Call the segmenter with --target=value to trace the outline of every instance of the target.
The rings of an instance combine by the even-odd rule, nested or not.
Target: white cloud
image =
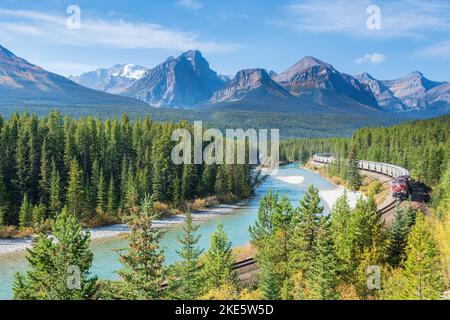
[[[186,31],[175,30],[158,24],[139,22],[130,22],[123,20],[109,20],[87,17],[82,10],[81,19],[81,30],[69,30],[66,24],[67,16],[59,16],[37,11],[0,9],[0,17],[6,18],[13,21],[0,22],[0,37],[28,37],[35,38],[40,41],[44,40],[62,44],[93,47],[124,48],[165,49],[182,51],[192,49],[198,49],[208,53],[224,53],[236,50],[241,46],[233,43],[222,43],[200,40],[199,34]]]
[[[445,59],[450,58],[450,41],[444,41],[442,42],[436,43],[418,51],[415,55],[418,56],[432,59],[437,58],[441,58]]]
[[[180,5],[188,9],[193,10],[197,10],[201,9],[204,5],[204,4],[198,1],[194,0],[179,0],[178,3]]]
[[[360,37],[390,38],[395,37],[424,37],[431,31],[441,31],[450,30],[450,2],[445,0],[431,0],[427,1],[415,0],[391,1],[381,1],[373,2],[369,0],[352,1],[348,0],[306,0],[285,7],[286,16],[275,23],[299,31],[305,31],[321,33],[340,33]],[[366,23],[369,16],[366,9],[371,5],[378,5],[381,10],[381,30],[369,30]]]
[[[383,62],[387,59],[386,58],[383,54],[375,53],[371,53],[373,54],[366,54],[363,56],[356,59],[355,62],[357,64],[367,64],[365,63],[374,64],[378,64]]]

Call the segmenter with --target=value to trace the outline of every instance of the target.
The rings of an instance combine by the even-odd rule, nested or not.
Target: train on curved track
[[[410,183],[411,181],[410,172],[406,169],[402,167],[390,164],[363,160],[359,160],[358,163],[358,169],[370,171],[386,175],[392,177],[393,179],[391,182],[391,187],[392,197],[402,200],[409,198],[411,191]],[[334,163],[336,159],[333,154],[325,153],[321,154],[315,154],[312,159],[316,162],[326,164],[330,164]]]

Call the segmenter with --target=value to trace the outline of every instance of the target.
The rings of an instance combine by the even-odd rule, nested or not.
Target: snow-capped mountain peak
[[[117,93],[121,91],[132,83],[144,77],[148,70],[147,68],[132,64],[117,64],[109,68],[100,68],[94,71],[84,73],[78,76],[71,76],[70,79],[84,86],[94,89],[104,91],[110,93]]]

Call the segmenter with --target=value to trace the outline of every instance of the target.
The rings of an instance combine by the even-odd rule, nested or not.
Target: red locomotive
[[[409,198],[410,192],[410,180],[409,176],[401,176],[399,177],[394,179],[391,183],[392,196],[401,200],[405,200]]]

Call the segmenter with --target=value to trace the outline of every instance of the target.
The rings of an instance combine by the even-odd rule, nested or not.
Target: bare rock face
[[[201,102],[209,99],[213,96],[214,92],[220,89],[224,86],[224,81],[218,76],[216,72],[210,69],[209,64],[203,57],[199,51],[188,51],[176,58],[170,57],[164,62],[153,69],[149,70],[142,78],[134,82],[119,93],[128,96],[141,100],[153,105],[162,106],[184,107],[188,108],[192,107]]]
[[[291,96],[286,90],[274,81],[264,69],[245,69],[247,70],[242,70],[237,73],[233,80],[231,80],[225,88],[215,93],[211,100],[212,103],[218,103],[228,101],[238,101],[243,99],[250,94],[264,96],[270,95],[282,98],[287,98]]]
[[[426,109],[429,105],[427,99],[427,91],[432,89],[443,84],[444,83],[439,82],[435,82],[428,79],[424,77],[422,73],[416,71],[402,78],[394,80],[382,81],[382,82],[394,95],[396,97],[401,100],[406,107],[408,111],[418,110],[422,110]]]
[[[385,85],[380,81],[374,78],[366,72],[362,74],[355,77],[355,78],[362,83],[367,85],[373,94],[377,101],[379,106],[383,109],[387,111],[404,111],[408,109],[402,102],[399,98],[395,97],[394,93]]]
[[[427,92],[427,100],[429,107],[437,109],[440,109],[444,111],[449,111],[450,109],[450,83],[445,83],[443,84],[433,88],[428,91]]]
[[[361,83],[352,76],[338,72],[334,67],[329,64],[312,57],[308,56],[273,78],[292,94],[296,96],[309,95],[314,95],[318,97],[322,93],[336,95],[346,100],[351,99],[360,104],[375,108],[378,108],[377,101],[367,86]],[[325,101],[317,101],[322,103]]]

